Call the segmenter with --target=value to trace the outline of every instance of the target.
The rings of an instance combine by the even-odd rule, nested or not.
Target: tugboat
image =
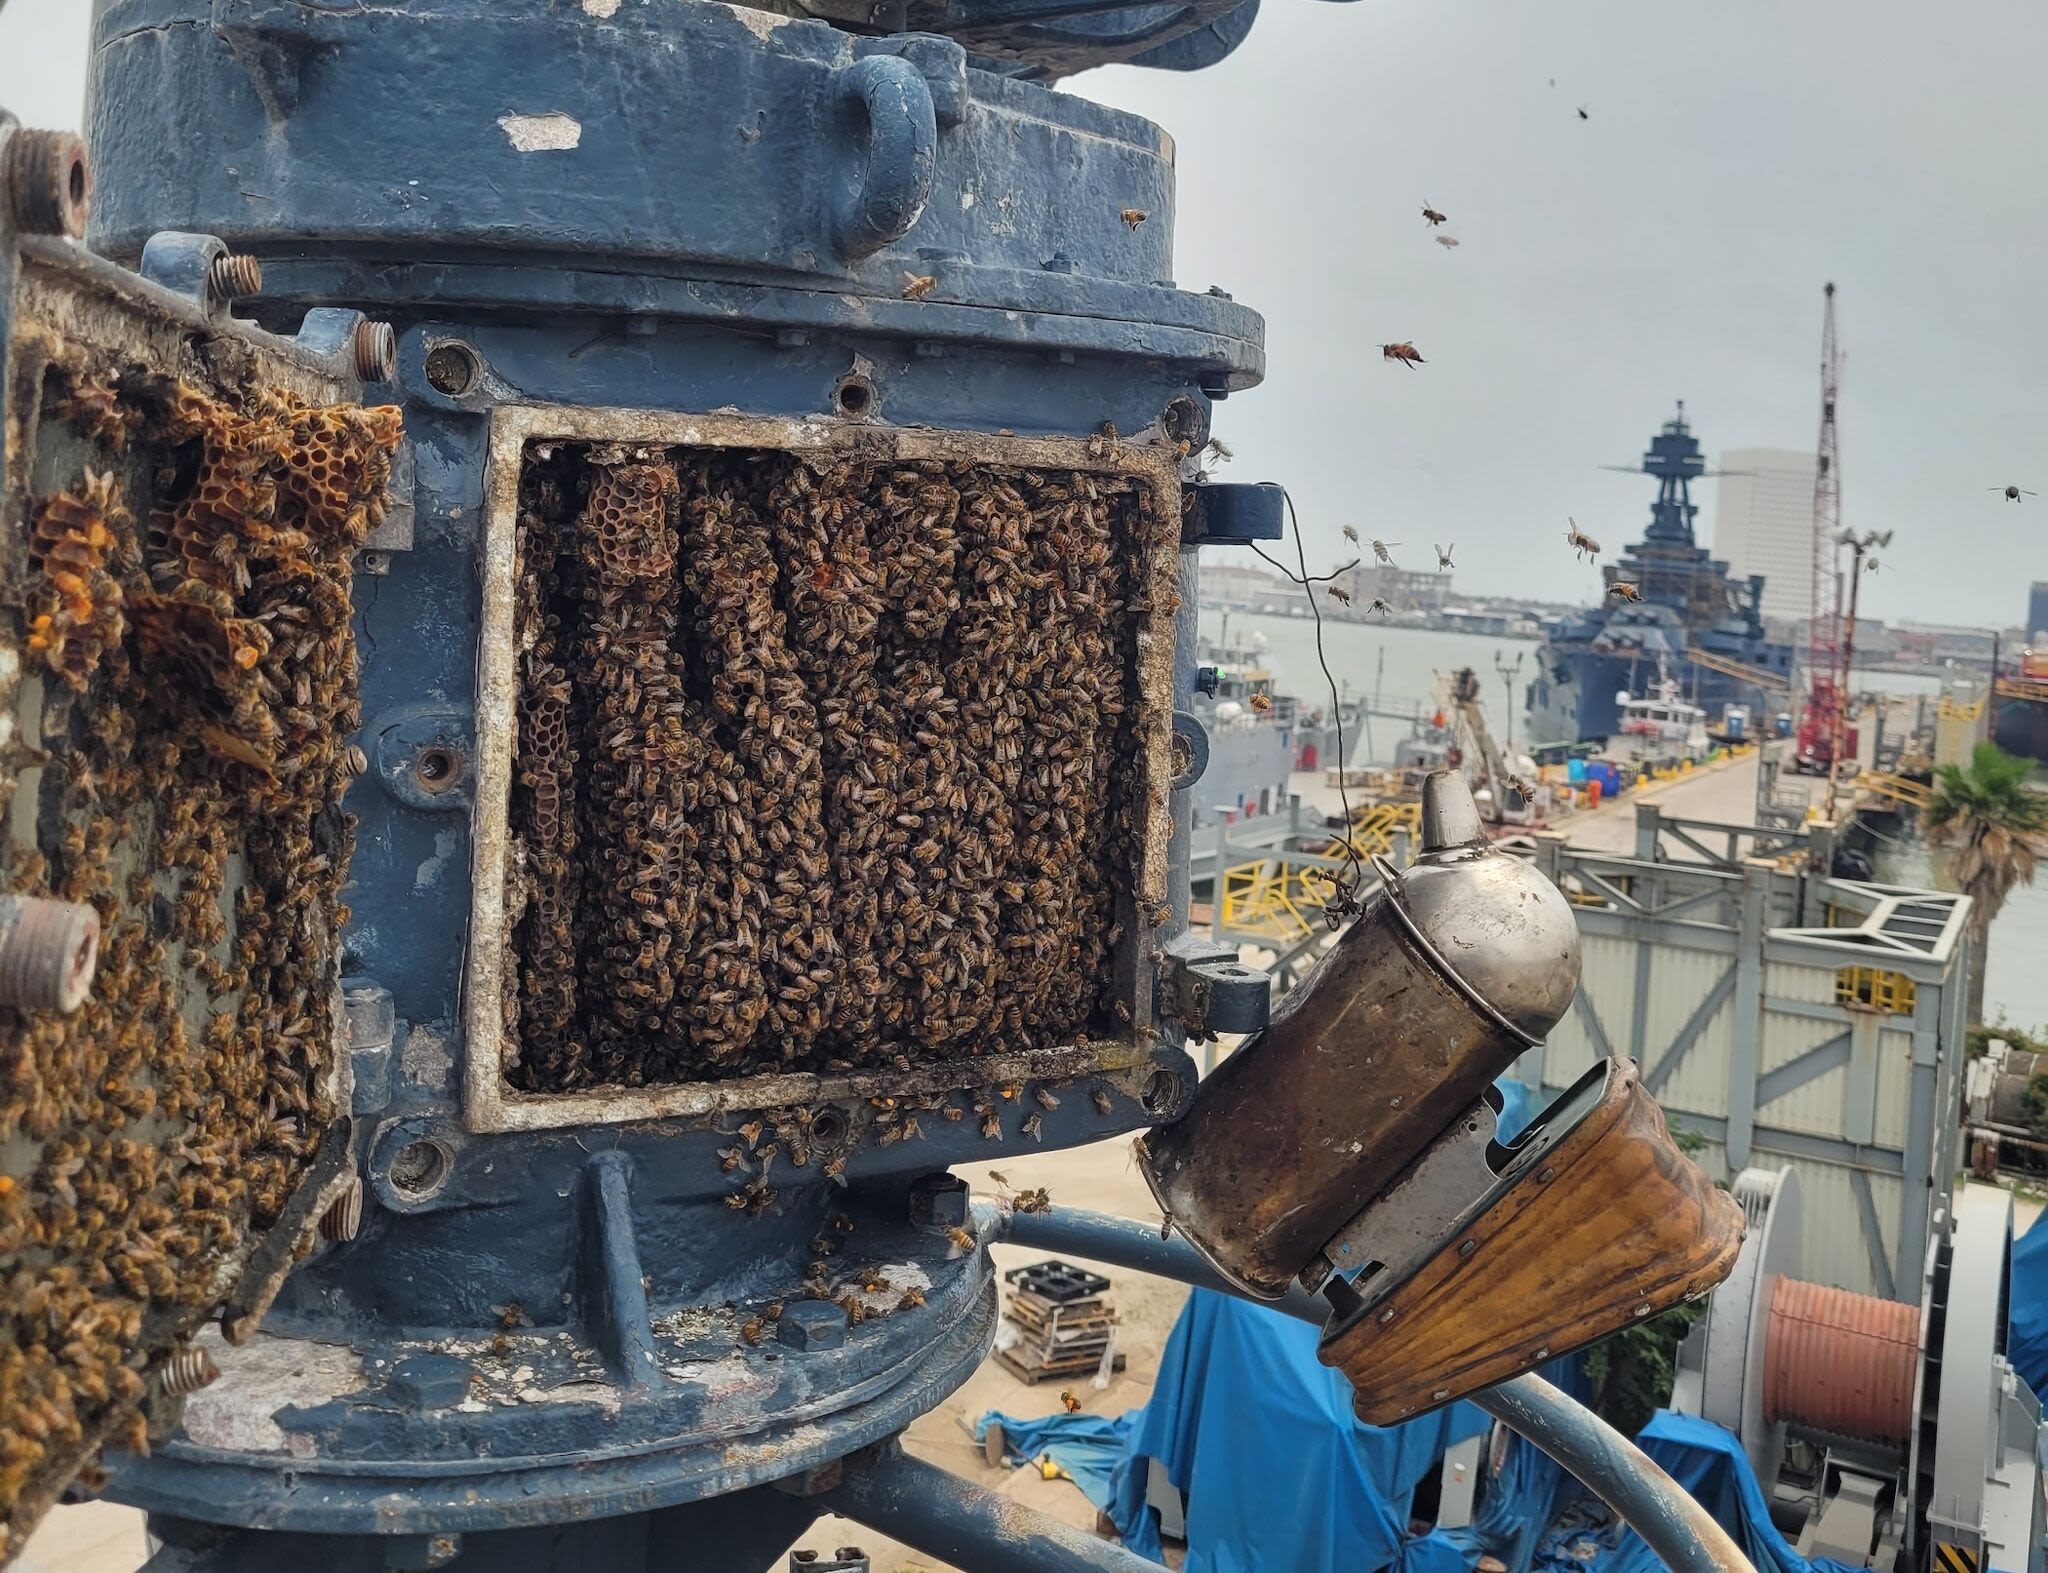
[[[1612,739],[1622,731],[1624,700],[1666,672],[1682,672],[1686,696],[1710,714],[1757,701],[1763,690],[1739,673],[1745,668],[1783,683],[1792,672],[1792,647],[1766,638],[1759,606],[1764,577],[1732,578],[1727,564],[1696,543],[1690,482],[1707,474],[1698,441],[1687,424],[1682,401],[1641,458],[1640,472],[1659,481],[1646,536],[1603,569],[1603,582],[1632,585],[1637,599],[1608,598],[1601,606],[1564,616],[1549,625],[1528,692],[1530,735],[1546,747]]]

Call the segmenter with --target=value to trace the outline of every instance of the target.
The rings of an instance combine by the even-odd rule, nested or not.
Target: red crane
[[[1837,761],[1851,745],[1844,732],[1845,702],[1849,674],[1845,668],[1841,587],[1836,567],[1841,530],[1841,509],[1836,412],[1840,374],[1835,315],[1835,285],[1825,284],[1821,369],[1822,405],[1812,522],[1812,573],[1805,698],[1796,741],[1793,770],[1832,775]]]

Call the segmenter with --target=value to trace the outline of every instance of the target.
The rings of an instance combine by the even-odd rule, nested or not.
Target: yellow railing
[[[1379,802],[1354,813],[1348,840],[1360,858],[1376,854],[1385,855],[1393,850],[1395,830],[1405,828],[1412,834],[1419,833],[1420,803],[1410,802]],[[1330,852],[1341,855],[1344,838],[1332,838]]]
[[[1858,792],[1879,798],[1884,798],[1915,809],[1925,809],[1932,800],[1932,789],[1925,783],[1885,772],[1870,772],[1859,775],[1855,782]]]
[[[1975,721],[1983,715],[1986,700],[1982,696],[1966,704],[1944,695],[1938,703],[1938,718],[1944,720]]]
[[[1265,937],[1284,942],[1306,938],[1312,932],[1333,890],[1328,877],[1321,868],[1293,866],[1284,860],[1270,858],[1229,868],[1223,874],[1220,924],[1227,932]]]
[[[1836,1003],[1847,1006],[1862,1006],[1893,1014],[1911,1014],[1915,1007],[1916,987],[1912,979],[1900,973],[1871,967],[1851,966],[1837,970],[1835,984]]]

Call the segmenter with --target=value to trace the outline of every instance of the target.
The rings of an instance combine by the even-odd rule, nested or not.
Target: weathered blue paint
[[[1131,1068],[1003,1101],[994,1140],[957,1094],[962,1120],[923,1114],[919,1138],[880,1144],[869,1107],[843,1106],[844,1136],[805,1167],[777,1166],[773,1205],[751,1217],[720,1161],[748,1114],[526,1133],[465,1130],[459,1100],[486,464],[492,412],[525,404],[840,420],[835,391],[856,372],[873,391],[863,421],[971,432],[1204,443],[1212,401],[1262,376],[1262,322],[1227,296],[1172,284],[1172,144],[1148,122],[975,65],[1009,51],[1019,74],[1149,54],[1186,69],[1232,48],[1254,11],[1217,0],[1072,16],[1035,0],[934,8],[959,34],[874,36],[696,0],[385,0],[98,0],[89,116],[99,175],[92,240],[107,255],[202,279],[212,237],[264,262],[264,293],[235,309],[325,344],[369,308],[399,333],[394,380],[369,394],[405,407],[410,525],[377,545],[356,586],[367,770],[347,802],[359,821],[345,952],[360,1005],[377,1007],[354,1143],[368,1198],[359,1237],[318,1251],[286,1283],[261,1335],[306,1354],[303,1377],[241,1402],[263,1445],[232,1442],[216,1393],[194,1397],[188,1429],[117,1468],[113,1494],[173,1519],[263,1529],[234,1555],[335,1568],[370,1555],[349,1536],[468,1535],[622,1515],[648,1526],[763,1482],[800,1476],[896,1431],[956,1387],[988,1350],[996,1303],[987,1255],[912,1217],[913,1181],[964,1161],[1090,1142],[1178,1113],[1196,1077],[1176,1034]],[[923,1301],[860,1320],[797,1298],[816,1239],[919,1287]],[[1273,493],[1213,485],[1198,523],[1211,540],[1265,538],[1279,523]],[[1186,922],[1187,793],[1174,800],[1165,947]],[[1195,646],[1193,539],[1175,629],[1177,705],[1189,696]],[[471,368],[460,385],[428,379],[429,355],[452,342]],[[547,1567],[552,1555],[519,1540],[498,1565]]]

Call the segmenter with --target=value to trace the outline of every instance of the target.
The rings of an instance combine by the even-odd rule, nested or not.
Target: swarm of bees
[[[1169,571],[1176,524],[1134,483],[1115,477],[931,461],[892,463],[763,452],[558,445],[526,465],[520,515],[522,671],[513,825],[523,844],[526,904],[517,930],[516,1086],[536,1091],[730,1077],[766,1068],[840,1069],[1042,1047],[1115,1031],[1109,1021],[1116,882],[1136,856],[1136,619]]]
[[[1413,367],[1426,363],[1411,343],[1403,341],[1383,344],[1380,346],[1384,360],[1401,362]]]
[[[360,724],[350,606],[354,552],[381,517],[399,411],[317,408],[262,390],[228,397],[148,371],[52,367],[43,413],[107,456],[31,503],[27,558],[6,586],[26,664],[46,671],[39,752],[16,744],[0,752],[0,801],[33,790],[43,818],[0,840],[0,887],[95,906],[104,931],[88,1002],[72,1016],[5,1014],[0,1139],[16,1150],[0,1203],[0,1549],[38,1508],[28,1484],[79,1462],[101,1437],[144,1448],[140,1402],[152,1354],[218,1302],[221,1270],[242,1237],[278,1221],[333,1113],[321,1091],[336,1030],[331,1015],[352,823],[338,807],[354,772],[348,737]],[[148,477],[173,474],[172,453],[185,461],[177,498],[144,490]]]
[[[1599,555],[1601,550],[1600,543],[1579,529],[1573,519],[1568,519],[1568,528],[1565,537],[1574,554],[1584,560],[1591,560]]]

